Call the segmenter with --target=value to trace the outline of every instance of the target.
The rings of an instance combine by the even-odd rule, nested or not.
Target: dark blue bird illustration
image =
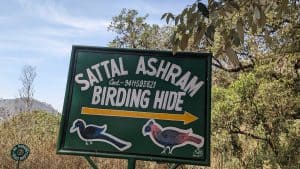
[[[77,133],[80,139],[86,142],[86,145],[91,144],[95,141],[104,142],[109,144],[116,148],[120,151],[123,151],[131,147],[132,144],[131,143],[120,139],[106,132],[107,128],[107,125],[105,124],[101,126],[99,126],[92,124],[86,125],[85,121],[81,119],[76,119],[73,123],[72,127],[70,129],[70,133],[73,133],[77,131]]]
[[[166,153],[168,149],[169,150],[169,154],[172,154],[173,150],[176,148],[182,147],[188,144],[189,144],[199,149],[203,146],[204,142],[204,138],[201,136],[194,134],[191,128],[187,130],[180,129],[175,127],[166,127],[164,128],[153,120],[149,120],[143,127],[142,132],[144,136],[149,136],[153,142],[153,143],[162,148],[164,150],[160,153]]]

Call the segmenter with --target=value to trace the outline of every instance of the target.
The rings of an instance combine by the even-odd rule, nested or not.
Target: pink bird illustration
[[[150,136],[150,137],[153,142],[153,143],[162,148],[164,149],[161,153],[166,153],[167,150],[169,150],[169,154],[172,154],[173,150],[177,148],[182,147],[189,144],[199,149],[204,146],[204,138],[201,136],[194,134],[191,128],[187,130],[180,129],[175,127],[166,127],[164,128],[153,120],[151,118],[143,127],[142,132],[144,136]]]

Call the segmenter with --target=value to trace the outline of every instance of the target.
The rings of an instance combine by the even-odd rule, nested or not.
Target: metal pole
[[[94,161],[89,157],[91,156],[84,156],[85,158],[88,162],[90,166],[94,169],[98,169],[99,168],[95,165]]]
[[[128,169],[135,169],[136,164],[136,160],[133,158],[128,158]]]
[[[18,160],[17,163],[16,169],[19,169],[19,164],[20,160]]]

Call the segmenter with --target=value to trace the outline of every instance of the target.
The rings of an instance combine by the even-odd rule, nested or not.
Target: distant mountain
[[[0,99],[0,121],[8,118],[18,114],[21,112],[23,112],[25,108],[25,104],[21,99],[17,98],[15,99]],[[43,102],[41,102],[37,100],[33,100],[32,109],[32,111],[43,111],[51,113],[58,113],[58,111],[53,108],[50,104]]]

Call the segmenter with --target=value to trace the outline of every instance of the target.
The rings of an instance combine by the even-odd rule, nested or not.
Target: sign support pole
[[[133,158],[129,158],[128,161],[128,169],[135,169],[136,164],[136,160]]]
[[[89,164],[92,168],[93,169],[98,169],[98,168],[91,158],[89,157],[91,156],[84,156],[86,160],[87,160]]]

